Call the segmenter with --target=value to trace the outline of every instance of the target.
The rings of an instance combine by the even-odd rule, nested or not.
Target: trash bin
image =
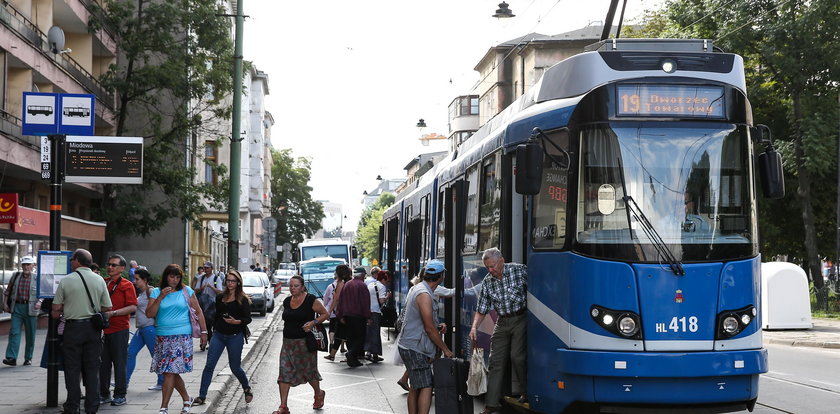
[[[790,262],[770,262],[761,264],[761,323],[762,329],[809,329],[813,327],[811,316],[809,287],[806,272],[800,267]]]

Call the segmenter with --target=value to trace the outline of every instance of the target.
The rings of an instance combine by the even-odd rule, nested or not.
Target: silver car
[[[251,312],[259,312],[261,316],[265,316],[267,312],[273,312],[274,308],[274,293],[266,274],[262,272],[244,271],[240,273],[243,279],[243,291],[251,300]]]

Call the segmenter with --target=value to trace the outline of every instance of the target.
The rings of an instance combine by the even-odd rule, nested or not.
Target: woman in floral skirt
[[[201,308],[195,296],[193,289],[183,284],[184,273],[178,264],[170,264],[164,270],[161,276],[160,287],[154,289],[149,296],[151,300],[146,310],[146,315],[150,318],[155,318],[157,336],[152,364],[152,371],[164,375],[161,406],[159,414],[168,414],[168,406],[174,389],[178,391],[184,401],[180,413],[189,413],[193,400],[189,395],[180,374],[192,371],[193,359],[193,349],[192,330],[190,318],[190,307],[196,311],[201,330],[201,346],[207,346],[207,330]]]
[[[283,341],[280,356],[280,370],[278,381],[281,400],[281,406],[272,414],[290,414],[287,404],[289,391],[291,387],[307,383],[313,388],[314,398],[313,409],[320,409],[324,406],[325,391],[319,388],[321,378],[317,366],[317,351],[309,351],[306,344],[306,334],[318,324],[322,323],[329,318],[326,308],[312,295],[305,292],[303,278],[294,275],[289,282],[289,288],[291,295],[283,301],[283,318],[284,322]]]

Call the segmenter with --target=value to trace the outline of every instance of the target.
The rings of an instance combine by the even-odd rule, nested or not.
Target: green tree
[[[101,5],[90,1],[92,16],[89,22],[91,31],[106,29],[114,35],[120,53],[117,63],[111,64],[100,80],[104,87],[116,95],[116,135],[144,136],[143,185],[106,185],[101,205],[93,211],[96,217],[109,223],[106,232],[106,250],[110,250],[116,237],[130,235],[146,235],[161,228],[169,219],[177,217],[193,221],[209,207],[222,209],[227,199],[227,186],[210,183],[194,183],[196,172],[204,170],[204,165],[196,167],[186,160],[204,156],[203,151],[198,154],[187,153],[196,147],[190,136],[211,136],[221,141],[223,132],[216,128],[229,118],[230,108],[223,102],[232,90],[232,47],[230,23],[217,15],[224,12],[216,0],[104,0]],[[225,166],[215,163],[211,164],[224,183]]]
[[[291,148],[282,150],[272,150],[273,159],[271,189],[272,194],[271,205],[271,215],[277,220],[276,241],[278,245],[288,243],[295,245],[312,236],[321,226],[321,221],[325,216],[322,204],[311,198],[312,187],[308,185],[311,175],[311,161],[303,157],[293,158]]]
[[[784,200],[761,203],[762,250],[767,255],[781,254],[802,262],[818,289],[823,285],[820,269],[820,257],[835,258],[834,233],[833,219],[836,200],[837,106],[840,78],[840,60],[831,52],[840,42],[836,28],[840,23],[840,3],[835,0],[762,0],[746,2],[734,2],[726,0],[673,0],[666,3],[664,9],[649,13],[646,20],[655,23],[635,35],[687,38],[692,37],[713,39],[716,46],[741,55],[745,58],[746,78],[756,121],[769,124],[774,132],[779,147],[785,158],[787,195]]]
[[[377,200],[366,208],[361,215],[356,238],[356,244],[360,257],[370,260],[376,259],[381,262],[382,257],[379,257],[379,229],[382,223],[384,212],[395,202],[395,196],[391,193],[385,193],[381,194]]]

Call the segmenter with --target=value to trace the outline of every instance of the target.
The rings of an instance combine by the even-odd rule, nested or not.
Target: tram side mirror
[[[535,195],[540,192],[543,162],[542,148],[536,140],[531,140],[526,143],[518,145],[516,151],[516,171],[515,178],[516,192],[523,195]]]
[[[775,149],[772,144],[772,139],[770,129],[765,125],[758,125],[751,128],[751,134],[756,137],[759,143],[763,143],[767,146],[765,151],[758,155],[758,172],[760,176],[763,194],[767,199],[780,199],[784,197],[785,193],[783,168],[781,155]]]
[[[771,147],[758,156],[759,172],[761,179],[762,188],[764,196],[769,199],[782,199],[785,195],[785,188],[781,154]]]
[[[352,259],[357,259],[358,257],[358,250],[356,246],[351,246],[351,253]]]

